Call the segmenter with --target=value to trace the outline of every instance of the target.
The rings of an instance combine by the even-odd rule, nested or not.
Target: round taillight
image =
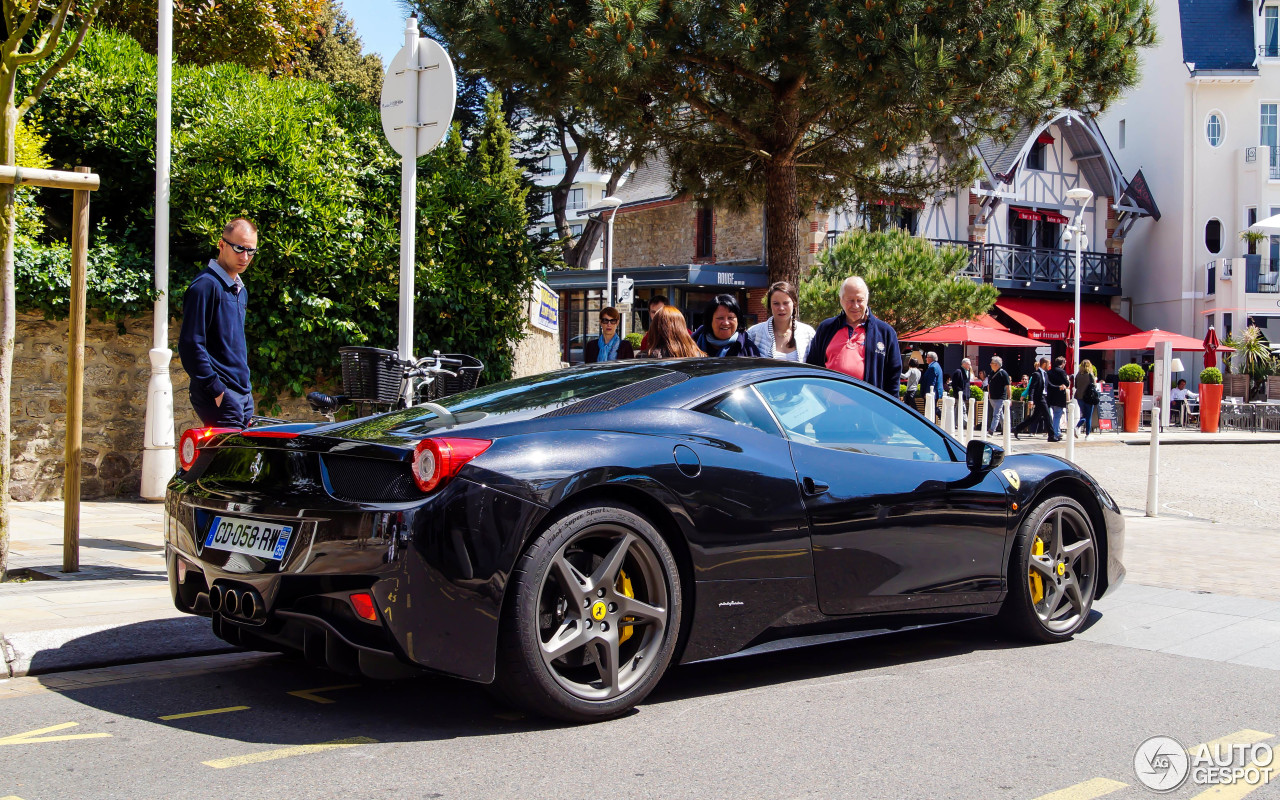
[[[471,460],[485,452],[492,443],[490,440],[442,437],[425,439],[419,442],[415,448],[412,464],[413,478],[422,492],[430,492],[441,486],[458,474],[459,470]]]
[[[197,452],[196,438],[193,431],[188,430],[184,433],[181,439],[179,449],[179,455],[180,465],[183,470],[189,470],[195,461]]]
[[[430,491],[437,482],[437,474],[438,462],[435,452],[427,442],[423,442],[416,448],[413,463],[413,471],[416,482],[425,491]]]

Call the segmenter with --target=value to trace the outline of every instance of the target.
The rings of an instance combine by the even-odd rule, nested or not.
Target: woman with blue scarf
[[[715,297],[704,313],[704,323],[693,335],[695,343],[710,357],[758,356],[759,352],[741,328],[742,313],[735,297],[728,294],[722,294]]]
[[[600,330],[598,338],[587,342],[584,348],[584,362],[591,363],[634,359],[634,350],[631,344],[622,337],[619,331],[620,314],[616,308],[610,306],[601,310],[599,318]]]

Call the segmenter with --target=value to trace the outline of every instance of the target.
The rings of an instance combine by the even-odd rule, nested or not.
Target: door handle
[[[812,496],[827,492],[830,488],[828,484],[815,480],[809,477],[805,477],[802,482],[804,494]]]

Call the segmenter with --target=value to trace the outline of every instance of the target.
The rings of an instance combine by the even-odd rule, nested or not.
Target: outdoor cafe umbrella
[[[974,321],[958,321],[926,329],[901,338],[901,342],[917,343],[954,344],[1017,347],[1037,347],[1042,344],[1035,340],[1012,333],[1006,330],[998,330]]]
[[[1217,363],[1217,352],[1220,346],[1220,341],[1215,329],[1210,327],[1207,332],[1203,342],[1204,356],[1204,368],[1216,367]]]
[[[1081,349],[1104,350],[1151,350],[1158,342],[1171,341],[1173,351],[1200,351],[1205,349],[1205,343],[1191,337],[1156,329],[1138,333],[1088,345],[1082,345]],[[1233,348],[1224,347],[1219,345],[1216,352],[1234,352]]]
[[[1280,215],[1274,215],[1258,221],[1248,227],[1249,229],[1261,232],[1267,232],[1280,233]]]

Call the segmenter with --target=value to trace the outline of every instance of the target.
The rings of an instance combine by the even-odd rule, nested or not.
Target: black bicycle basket
[[[457,377],[441,374],[436,375],[435,380],[424,386],[419,387],[419,401],[423,400],[432,401],[477,387],[484,364],[475,357],[463,354],[442,354],[441,359],[451,359],[462,362],[462,366],[456,366],[446,362],[443,367],[457,373]]]
[[[369,347],[354,347],[340,347],[343,389],[345,395],[358,402],[395,403],[400,396],[404,373],[404,367],[395,351]]]

